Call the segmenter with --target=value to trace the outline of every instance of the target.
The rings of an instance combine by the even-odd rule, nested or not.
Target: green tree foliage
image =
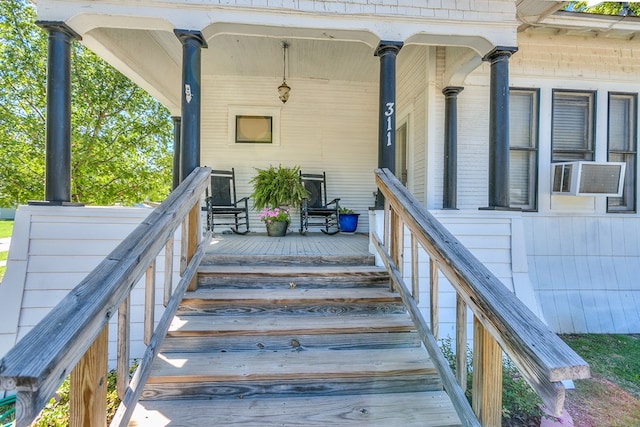
[[[141,89],[78,42],[72,42],[72,146],[71,183],[72,201],[89,204],[106,205],[117,203],[128,205],[146,200],[163,200],[170,190],[172,129],[168,111]],[[32,200],[42,200],[44,193],[47,40],[46,32],[35,25],[35,10],[28,0],[1,0],[0,8],[0,206],[8,206]]]
[[[566,10],[583,12],[596,14],[611,15],[618,15],[622,8],[622,2],[604,2],[592,7],[587,7],[587,1],[577,1],[575,2],[571,2],[566,8]],[[640,15],[640,4],[636,3],[629,3],[629,6],[635,15]]]

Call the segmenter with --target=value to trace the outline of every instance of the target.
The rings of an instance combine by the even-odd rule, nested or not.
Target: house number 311
[[[384,113],[387,119],[387,146],[391,146],[392,144],[391,138],[392,126],[392,118],[394,114],[394,104],[395,103],[391,102],[386,104],[387,109]]]

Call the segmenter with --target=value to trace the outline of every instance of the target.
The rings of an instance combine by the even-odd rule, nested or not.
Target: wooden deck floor
[[[369,248],[369,234],[337,234],[329,236],[322,233],[310,233],[303,235],[296,233],[291,233],[283,237],[270,237],[263,233],[251,233],[247,235],[225,234],[218,234],[214,235],[206,252],[209,255],[293,255],[310,256],[316,255],[347,256],[365,256],[370,255]]]

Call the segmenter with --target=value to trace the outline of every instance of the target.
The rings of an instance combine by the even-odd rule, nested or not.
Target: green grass
[[[637,398],[640,398],[640,351],[640,335],[583,334],[585,335],[562,335],[561,338],[589,364],[592,374],[608,379],[626,390]]]
[[[13,228],[14,222],[13,220],[0,220],[0,238],[11,237]]]

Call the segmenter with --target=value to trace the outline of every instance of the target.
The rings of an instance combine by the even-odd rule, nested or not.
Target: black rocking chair
[[[209,189],[206,190],[206,207],[202,209],[207,211],[207,230],[213,231],[215,226],[229,226],[234,233],[241,234],[246,234],[249,230],[248,203],[248,197],[244,197],[240,199],[236,199],[235,173],[233,167],[231,171],[221,170],[212,170],[211,175],[211,196],[209,196]],[[244,226],[245,230],[241,232],[239,228]]]
[[[300,179],[305,188],[308,192],[309,196],[303,200],[300,210],[300,234],[306,234],[309,226],[320,226],[323,233],[331,235],[340,231],[338,219],[339,205],[339,198],[334,199],[327,203],[326,186],[326,175],[324,171],[322,174],[304,174],[300,171]],[[321,218],[314,222],[310,222],[310,218]]]

